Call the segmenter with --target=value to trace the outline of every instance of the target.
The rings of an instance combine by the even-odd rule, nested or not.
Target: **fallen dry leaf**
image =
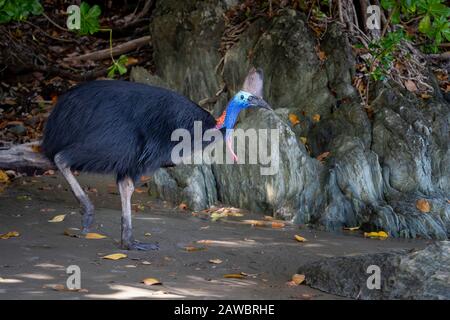
[[[288,117],[289,117],[289,120],[293,126],[294,126],[300,123],[300,121],[297,115],[291,113]]]
[[[135,188],[134,192],[138,193],[139,194],[146,192],[146,190],[142,188],[138,188],[140,187],[136,188]]]
[[[217,212],[213,212],[210,216],[212,221],[214,222],[220,219],[227,217],[240,217],[244,215],[242,213],[227,211],[215,211]]]
[[[318,155],[316,159],[321,162],[323,162],[323,160],[325,160],[330,154],[330,152],[326,151],[328,152],[325,152],[319,155],[319,157]]]
[[[294,274],[292,277],[292,282],[293,282],[297,285],[299,285],[304,282],[305,279],[305,275],[301,274]]]
[[[9,181],[9,176],[2,170],[0,170],[0,183],[8,183]]]
[[[342,229],[350,231],[355,231],[360,229],[360,226],[356,226],[358,227],[345,227]]]
[[[315,48],[316,53],[320,61],[325,61],[327,56],[325,52],[321,50],[319,45],[316,45]]]
[[[408,91],[412,92],[416,92],[418,89],[415,83],[411,80],[406,80],[404,83],[405,86]]]
[[[39,153],[42,151],[41,146],[39,145],[31,145],[31,148],[32,152]]]
[[[116,254],[111,254],[101,257],[103,259],[114,260],[118,260],[123,259],[127,257],[127,255],[122,253],[114,253]]]
[[[220,259],[210,259],[209,262],[213,264],[221,264],[223,261]]]
[[[313,121],[315,122],[319,122],[321,118],[320,114],[314,114],[312,118]]]
[[[136,58],[132,57],[127,57],[127,60],[125,64],[126,66],[130,66],[138,63],[140,61]]]
[[[294,236],[295,240],[297,240],[299,242],[303,242],[307,241],[306,238],[299,236],[301,235],[296,235]]]
[[[431,206],[429,202],[425,199],[420,199],[416,201],[416,208],[422,212],[425,213],[427,213],[431,211]]]
[[[185,250],[189,252],[193,252],[205,250],[207,249],[204,247],[203,247],[188,246],[184,247]]]
[[[19,237],[20,235],[20,233],[16,231],[12,231],[8,232],[4,234],[0,234],[0,239],[6,240],[7,239],[14,237]]]
[[[281,222],[277,222],[273,221],[272,223],[271,221],[271,227],[274,228],[284,228],[285,226],[285,224]]]
[[[388,234],[387,233],[383,231],[378,231],[380,232],[374,232],[364,233],[364,237],[366,237],[374,239],[378,239],[383,240],[388,238]]]
[[[107,238],[106,236],[101,234],[95,233],[88,233],[85,235],[85,239],[102,239]]]
[[[47,220],[49,221],[47,222],[56,223],[64,221],[66,215],[64,214],[60,215],[58,215],[54,216],[51,220]]]
[[[144,284],[149,286],[154,285],[162,285],[162,284],[158,279],[154,278],[147,278],[143,280],[142,279],[142,283],[144,283]]]
[[[240,273],[238,274],[226,274],[225,273],[224,278],[239,279],[242,279],[246,277],[244,274]]]
[[[307,138],[302,136],[302,137],[299,138],[301,142],[305,145],[307,144]]]

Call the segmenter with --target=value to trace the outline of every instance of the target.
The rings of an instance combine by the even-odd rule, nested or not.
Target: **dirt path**
[[[116,246],[120,235],[120,201],[111,185],[114,180],[100,177],[86,176],[79,177],[82,185],[91,187],[90,195],[96,206],[96,232],[107,235],[107,239],[89,240],[63,235],[65,228],[80,227],[80,219],[76,202],[59,176],[18,179],[0,195],[0,234],[14,230],[20,232],[20,237],[0,241],[0,299],[140,299],[144,298],[161,299],[331,299],[338,298],[302,285],[293,287],[286,284],[302,263],[325,257],[382,251],[391,248],[404,248],[423,247],[426,241],[390,240],[385,241],[365,239],[359,236],[312,231],[291,226],[281,229],[261,228],[235,222],[214,222],[204,217],[193,216],[191,212],[166,208],[158,201],[150,199],[145,193],[136,194],[132,202],[145,205],[145,209],[134,214],[135,238],[142,240],[159,242],[161,250],[150,252],[124,252]],[[65,284],[67,279],[66,268],[70,265],[78,265],[81,269],[81,286],[89,292],[71,292],[57,291],[47,286],[55,284]],[[187,252],[184,247],[193,245],[199,247],[198,240],[214,240],[201,251]],[[102,255],[120,252],[128,254],[126,259],[115,261],[100,259]],[[158,278],[163,286],[146,286],[139,281],[149,277]],[[223,275],[242,272],[249,275],[244,279],[225,279]],[[58,214],[67,214],[65,221],[58,223],[48,223],[49,219]],[[300,234],[309,240],[305,243],[299,243],[292,239],[295,234]],[[209,259],[221,259],[221,264],[210,264]],[[247,213],[242,219],[261,219]]]

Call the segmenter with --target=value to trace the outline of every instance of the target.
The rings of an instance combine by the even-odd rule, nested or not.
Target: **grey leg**
[[[83,233],[87,233],[91,227],[94,220],[94,207],[86,194],[81,187],[69,168],[64,162],[58,153],[55,157],[54,161],[56,165],[69,184],[74,195],[78,201],[81,207]]]
[[[121,242],[122,248],[128,250],[154,250],[158,249],[158,245],[149,243],[141,243],[134,240],[132,233],[131,208],[131,197],[133,193],[134,189],[134,185],[133,181],[129,178],[125,178],[118,182],[118,186],[121,197],[122,211],[122,215],[121,226],[122,224]]]

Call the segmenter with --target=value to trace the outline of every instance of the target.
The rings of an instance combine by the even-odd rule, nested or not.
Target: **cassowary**
[[[169,90],[148,85],[122,81],[92,81],[74,87],[62,96],[49,117],[45,128],[42,148],[46,156],[53,161],[69,184],[81,207],[83,232],[89,232],[94,220],[94,207],[70,170],[85,172],[112,174],[116,176],[122,207],[122,225],[121,244],[124,249],[152,250],[157,248],[157,244],[148,244],[135,241],[132,235],[131,210],[131,199],[135,183],[143,174],[152,174],[157,168],[175,165],[171,160],[171,150],[177,143],[171,140],[171,133],[177,129],[188,129],[193,137],[194,121],[202,121],[203,132],[209,129],[225,131],[232,130],[241,110],[250,107],[270,108],[262,98],[263,75],[261,70],[252,69],[245,80],[243,88],[230,101],[221,117],[217,120],[209,113],[187,98]],[[227,134],[227,145],[231,147],[231,136]]]

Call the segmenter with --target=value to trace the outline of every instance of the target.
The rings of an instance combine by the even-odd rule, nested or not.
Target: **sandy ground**
[[[288,282],[301,264],[324,257],[350,255],[388,250],[392,248],[416,248],[425,246],[425,241],[395,239],[381,240],[365,239],[359,234],[336,234],[314,231],[291,226],[279,229],[251,226],[240,222],[244,219],[261,219],[261,216],[246,213],[243,217],[214,222],[206,216],[198,216],[149,198],[146,193],[134,194],[133,203],[142,205],[143,210],[134,213],[133,220],[136,238],[143,241],[157,241],[161,250],[148,252],[128,252],[120,250],[117,245],[120,234],[120,200],[111,178],[83,175],[79,177],[82,185],[90,188],[89,195],[96,206],[96,232],[106,235],[107,239],[91,240],[64,235],[65,229],[81,227],[77,204],[62,178],[56,175],[50,176],[17,179],[0,196],[0,234],[14,230],[19,232],[21,236],[0,241],[0,299],[336,299],[340,298],[303,286],[288,286]],[[82,292],[57,291],[52,285],[64,285],[68,276],[65,269],[70,265],[80,266]],[[100,256],[120,252],[128,254],[127,258],[116,261],[105,260]],[[150,277],[159,279],[163,285],[147,286],[140,282]],[[49,223],[50,218],[60,214],[66,214],[65,221],[58,223]],[[224,274],[246,273],[245,279],[226,279]],[[303,244],[294,240],[294,234],[299,234],[309,240]],[[200,251],[187,252],[185,246],[205,247]],[[197,244],[197,240],[211,240],[207,245]],[[221,264],[211,264],[209,259],[221,259]]]

